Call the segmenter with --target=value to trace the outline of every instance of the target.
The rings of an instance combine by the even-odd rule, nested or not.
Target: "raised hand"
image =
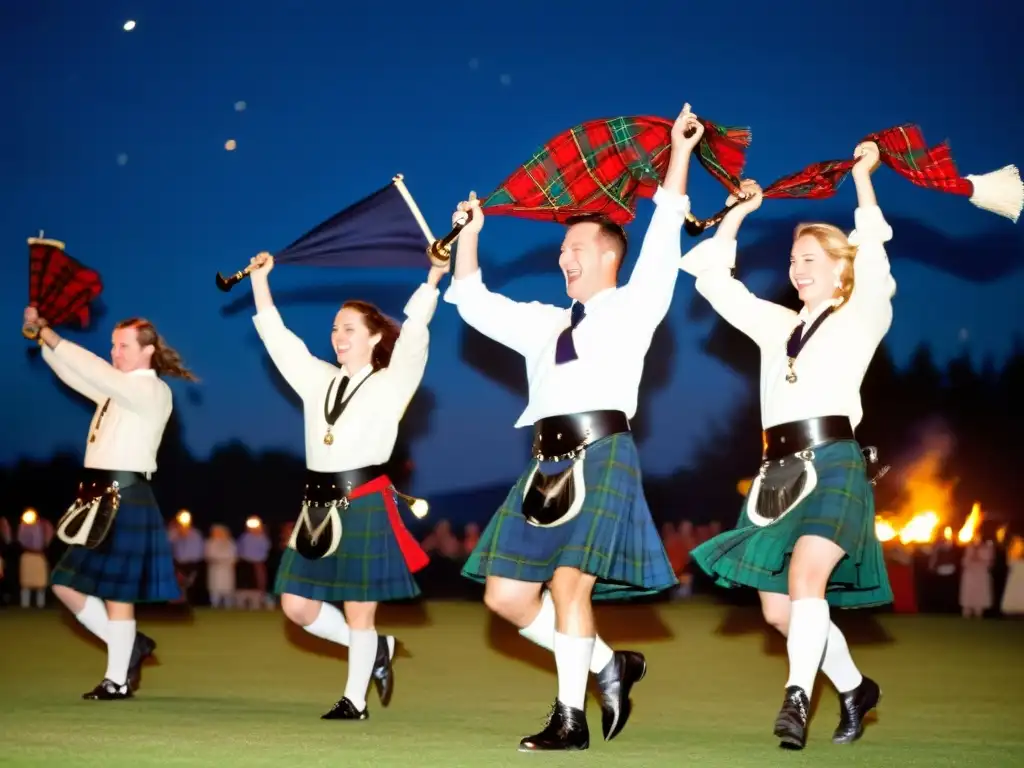
[[[672,127],[671,136],[673,148],[682,151],[692,151],[702,138],[704,131],[704,126],[692,112],[689,103],[683,105],[683,108]]]
[[[870,175],[880,164],[880,151],[878,145],[872,141],[865,141],[856,146],[853,156],[857,160],[851,172]]]
[[[251,258],[250,262],[251,274],[261,272],[265,277],[274,267],[274,258],[269,252],[262,252]]]
[[[729,195],[726,201],[726,205],[732,209],[736,210],[740,210],[746,213],[752,212],[761,206],[763,199],[763,194],[762,190],[755,180],[746,179],[741,182],[739,195],[733,194]]]
[[[468,214],[469,220],[462,229],[460,237],[470,234],[478,234],[483,226],[485,217],[480,207],[480,202],[477,198],[475,192],[470,191],[468,200],[459,203],[456,210],[453,214],[452,221],[453,226],[465,219]]]

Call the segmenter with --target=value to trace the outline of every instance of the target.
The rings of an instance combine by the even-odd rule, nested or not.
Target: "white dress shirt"
[[[282,376],[303,401],[307,469],[318,472],[333,473],[386,463],[390,459],[397,437],[399,423],[422,379],[428,358],[429,336],[428,324],[436,308],[438,290],[427,284],[421,284],[403,309],[407,317],[403,325],[388,367],[380,370],[367,380],[373,369],[369,364],[350,377],[343,402],[348,402],[357,386],[366,380],[354,395],[358,400],[345,409],[331,430],[334,440],[330,446],[323,442],[329,426],[325,416],[325,402],[330,388],[332,406],[343,376],[350,375],[346,368],[315,358],[301,340],[285,326],[276,308],[259,311],[252,320],[272,360]]]
[[[848,239],[859,248],[853,261],[855,286],[849,299],[821,324],[794,361],[797,382],[788,383],[787,340],[800,321],[805,321],[804,334],[830,303],[824,303],[810,316],[805,309],[797,313],[778,304],[757,298],[729,273],[736,260],[736,241],[711,238],[699,244],[682,259],[680,268],[696,277],[696,287],[722,318],[756,342],[761,351],[760,396],[763,429],[789,422],[833,415],[847,416],[855,429],[863,417],[860,388],[870,362],[893,320],[892,299],[896,288],[884,244],[892,238],[892,230],[876,205],[855,210],[855,229]]]
[[[154,473],[157,468],[157,455],[167,423],[172,412],[172,394],[169,386],[157,376],[153,369],[140,369],[125,373],[118,370],[104,359],[63,338],[53,350],[43,345],[41,356],[64,383],[97,404],[90,428],[89,437],[95,437],[94,442],[87,439],[84,463],[86,468]]]
[[[556,366],[555,347],[559,333],[570,325],[571,309],[535,302],[517,302],[486,288],[480,270],[461,279],[453,279],[444,300],[455,305],[464,321],[484,335],[520,353],[525,359],[529,390],[529,403],[514,426],[525,427],[547,417],[596,410],[619,410],[631,419],[635,416],[643,364],[654,333],[670,307],[681,255],[680,231],[689,206],[689,197],[658,187],[653,199],[656,207],[629,282],[625,286],[607,289],[586,302],[584,319],[571,333],[578,359]]]

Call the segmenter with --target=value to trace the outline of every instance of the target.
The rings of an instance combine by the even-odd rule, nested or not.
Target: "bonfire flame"
[[[950,542],[954,538],[953,527],[947,524],[954,514],[953,490],[957,481],[946,481],[941,478],[940,469],[943,456],[941,451],[928,451],[910,468],[905,481],[906,501],[897,513],[876,515],[876,535],[880,541],[887,542],[898,538],[902,544],[931,543],[937,540],[941,531],[942,538]],[[974,540],[982,519],[980,502],[975,502],[967,519],[956,535],[956,540],[961,544],[966,544]]]

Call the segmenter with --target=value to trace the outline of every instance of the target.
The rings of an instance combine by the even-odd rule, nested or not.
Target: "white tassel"
[[[970,198],[971,202],[978,207],[1009,218],[1016,223],[1024,206],[1024,187],[1017,166],[1008,165],[1000,169],[980,176],[968,175],[965,178],[972,183],[974,190]]]

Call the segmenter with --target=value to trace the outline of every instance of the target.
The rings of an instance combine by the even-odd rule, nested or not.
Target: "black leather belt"
[[[356,488],[386,473],[384,465],[375,465],[333,473],[325,473],[306,470],[305,500],[316,503],[323,503],[339,500],[348,495]]]
[[[105,492],[115,481],[119,490],[123,490],[136,484],[149,482],[144,473],[132,471],[85,468],[82,473],[79,488],[79,496],[98,496]]]
[[[549,417],[540,420],[534,424],[533,456],[549,459],[560,457],[610,435],[631,431],[629,422],[623,411],[601,410]]]
[[[785,423],[769,428],[762,433],[763,440],[764,460],[774,461],[804,450],[812,448],[829,442],[854,439],[854,432],[848,417],[842,416],[829,416]]]

